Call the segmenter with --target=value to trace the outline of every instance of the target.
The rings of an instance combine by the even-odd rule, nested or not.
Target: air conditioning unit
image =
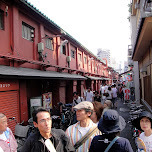
[[[71,56],[67,56],[66,60],[67,58],[67,62],[71,62]]]
[[[40,42],[39,44],[38,42],[38,53],[42,53],[44,50],[44,43]]]

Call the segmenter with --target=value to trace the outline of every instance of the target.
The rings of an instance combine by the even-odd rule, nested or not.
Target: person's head
[[[125,128],[126,124],[124,118],[120,116],[116,110],[108,109],[103,115],[99,121],[98,128],[102,133],[108,134],[120,132]]]
[[[97,96],[99,93],[100,92],[96,91],[93,93]]]
[[[108,90],[111,91],[111,87],[108,87]]]
[[[95,123],[96,123],[100,120],[103,110],[103,105],[99,102],[96,101],[92,102],[92,103],[94,107],[93,114],[91,116],[92,121]]]
[[[74,99],[78,99],[78,93],[77,92],[73,92],[73,97]]]
[[[89,93],[91,91],[91,87],[89,87],[88,90]]]
[[[152,132],[152,114],[151,113],[147,111],[144,111],[140,113],[138,117],[138,118],[133,121],[133,125],[138,129],[143,131],[147,131],[151,130]]]
[[[45,108],[41,107],[38,107],[40,108],[35,109],[32,114],[33,118],[33,123],[35,127],[39,129],[40,134],[43,136],[43,135],[51,132],[51,127],[52,123],[51,116],[49,112],[49,110],[48,112]]]
[[[116,84],[114,84],[113,86],[115,89],[116,85]]]
[[[105,100],[103,106],[105,108],[111,109],[113,106],[112,102],[109,100]]]
[[[91,102],[87,101],[83,101],[81,102],[75,106],[73,107],[76,111],[77,120],[80,121],[82,121],[89,118],[89,120],[93,112],[93,104]]]
[[[7,127],[7,118],[5,114],[1,113],[0,114],[0,134],[1,134],[6,131]]]

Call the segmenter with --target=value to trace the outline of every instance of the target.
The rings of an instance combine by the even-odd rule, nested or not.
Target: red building
[[[110,75],[106,64],[102,63],[97,57],[88,50],[80,43],[67,33],[61,28],[40,12],[34,7],[26,1],[22,0],[1,0],[0,3],[0,107],[0,111],[4,112],[9,117],[15,116],[18,121],[27,121],[30,116],[30,99],[33,97],[42,96],[43,93],[52,92],[52,99],[53,105],[61,101],[64,103],[68,103],[72,102],[72,93],[77,90],[79,94],[83,95],[84,89],[91,86],[93,90],[99,90],[100,84],[104,81],[108,81]]]

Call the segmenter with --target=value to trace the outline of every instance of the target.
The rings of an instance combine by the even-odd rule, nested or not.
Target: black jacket
[[[128,139],[121,137],[120,138],[116,140],[116,141],[109,150],[108,152],[133,152],[133,150]],[[91,145],[89,151],[90,152],[104,152],[106,148],[107,148],[110,143],[104,143],[104,138],[105,140],[106,136],[104,133],[103,135],[99,135],[94,137],[91,143]]]
[[[63,130],[59,129],[53,129],[52,127],[51,132],[51,133],[54,138],[55,142],[54,141],[55,145],[54,146],[56,147],[56,151],[59,152],[73,152],[75,151],[74,148],[70,142],[70,141],[68,137]],[[34,134],[30,136],[29,136],[27,140],[22,148],[21,152],[44,152],[48,151],[45,149],[47,149],[45,145],[44,144],[44,140],[40,134],[39,132],[38,132]]]

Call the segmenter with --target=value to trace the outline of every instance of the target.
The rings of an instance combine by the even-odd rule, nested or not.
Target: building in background
[[[97,57],[101,59],[102,60],[106,59],[107,61],[108,66],[112,65],[111,64],[111,59],[110,50],[103,49],[99,48],[97,51]]]
[[[127,72],[128,70],[128,61],[124,61],[124,72]]]

